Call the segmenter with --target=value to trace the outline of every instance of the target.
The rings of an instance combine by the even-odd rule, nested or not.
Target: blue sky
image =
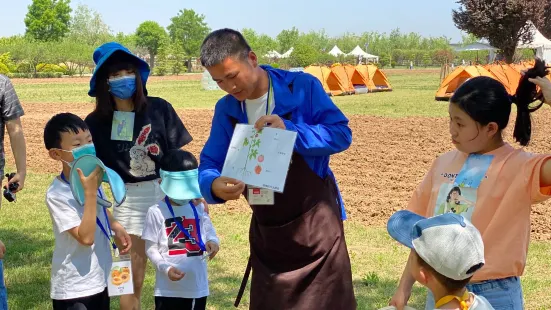
[[[105,22],[116,32],[132,33],[140,23],[146,20],[154,20],[166,28],[170,23],[170,18],[176,15],[180,9],[190,8],[206,16],[206,21],[212,29],[227,27],[239,29],[248,27],[275,37],[282,30],[295,26],[302,32],[325,29],[329,35],[336,36],[346,32],[360,33],[366,31],[390,32],[393,28],[399,28],[403,32],[417,32],[425,36],[439,36],[444,35],[451,38],[453,43],[461,40],[461,32],[454,26],[451,16],[452,9],[457,7],[455,0],[425,0],[421,1],[399,0],[375,1],[371,0],[355,1],[315,0],[289,0],[267,1],[243,0],[196,0],[192,1],[176,0],[72,0],[71,4],[74,9],[80,2],[87,5],[101,14]],[[0,0],[0,37],[25,33],[24,18],[31,0]]]

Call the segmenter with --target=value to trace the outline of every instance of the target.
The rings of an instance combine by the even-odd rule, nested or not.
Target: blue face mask
[[[179,206],[183,206],[189,203],[190,200],[183,200],[171,199],[175,204]]]
[[[73,150],[70,151],[64,150],[61,151],[70,152],[71,152],[74,158],[72,162],[66,162],[71,168],[73,164],[78,158],[79,158],[85,155],[89,155],[96,156],[95,145],[92,143],[89,144],[83,145],[73,149]]]
[[[108,84],[109,82],[110,90],[111,94],[116,97],[122,99],[127,99],[131,98],[134,94],[136,90],[136,79],[135,75],[130,75],[117,78],[109,79]]]

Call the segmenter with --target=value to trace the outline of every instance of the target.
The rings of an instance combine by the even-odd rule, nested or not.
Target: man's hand
[[[0,243],[0,259],[3,259],[6,251],[6,248],[3,242],[1,240]]]
[[[132,246],[132,242],[130,237],[129,235],[121,224],[116,221],[111,222],[111,227],[115,235],[115,243],[117,247],[119,250],[119,254],[121,255],[125,255],[129,253]]]
[[[171,267],[168,272],[168,276],[171,281],[178,281],[182,279],[185,275],[186,274],[174,267]]]
[[[282,119],[277,115],[265,115],[267,116],[263,116],[258,119],[254,126],[257,130],[260,130],[265,127],[277,128],[282,129],[286,129],[286,127]]]
[[[26,176],[24,173],[20,173],[18,172],[9,180],[7,184],[7,189],[13,183],[17,183],[19,184],[17,189],[14,191],[12,192],[15,193],[20,192],[24,187],[25,180]]]
[[[209,259],[211,260],[215,257],[219,250],[219,246],[216,242],[210,241],[209,240],[206,244],[206,249],[209,254]]]
[[[235,200],[239,199],[245,188],[245,184],[242,182],[232,178],[224,177],[219,177],[214,180],[212,184],[211,189],[214,195],[220,199],[225,200],[223,201]]]

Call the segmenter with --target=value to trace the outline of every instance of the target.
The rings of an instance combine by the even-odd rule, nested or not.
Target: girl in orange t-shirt
[[[503,140],[502,131],[508,126],[512,102],[518,106],[513,138],[523,146],[527,146],[531,136],[531,126],[530,113],[538,109],[544,101],[551,106],[551,81],[545,77],[547,73],[543,62],[537,61],[535,67],[524,73],[515,96],[510,96],[500,82],[488,77],[476,77],[465,82],[456,90],[449,103],[449,124],[451,139],[457,150],[439,156],[433,163],[431,169],[413,194],[407,209],[425,217],[435,216],[443,212],[455,212],[442,207],[453,188],[460,188],[462,198],[470,202],[469,207],[462,211],[461,215],[471,221],[481,233],[485,246],[485,266],[471,278],[467,289],[477,295],[483,296],[497,309],[523,309],[523,298],[520,277],[524,270],[530,236],[530,213],[531,205],[551,198],[551,155],[533,154],[514,148]],[[410,273],[408,261],[397,290],[389,304],[400,310],[407,304],[415,280]],[[434,297],[429,292],[425,309],[434,309]],[[530,105],[538,100],[543,102],[534,108]],[[536,84],[541,89],[541,93],[536,93]]]

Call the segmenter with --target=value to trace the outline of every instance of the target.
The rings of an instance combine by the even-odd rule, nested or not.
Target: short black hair
[[[76,115],[71,113],[61,113],[54,116],[49,120],[45,126],[44,131],[44,143],[47,150],[54,148],[61,148],[61,133],[72,133],[76,134],[80,131],[84,131],[89,130],[87,125],[83,119]]]
[[[466,279],[462,280],[455,280],[447,277],[439,273],[432,267],[427,263],[415,252],[418,261],[423,268],[428,270],[435,277],[437,281],[445,287],[448,291],[448,293],[455,292],[461,290],[466,287],[471,280],[472,276]],[[467,273],[472,273],[481,268],[484,264],[480,264],[472,267]]]
[[[211,67],[222,62],[229,57],[237,57],[245,60],[251,51],[251,48],[242,34],[238,31],[227,28],[216,30],[210,33],[204,40],[201,47],[201,54],[200,58],[201,62],[204,67]]]
[[[165,171],[170,172],[186,171],[193,170],[198,168],[198,162],[194,155],[190,152],[179,149],[173,149],[169,150],[163,154],[160,163],[160,168]]]

